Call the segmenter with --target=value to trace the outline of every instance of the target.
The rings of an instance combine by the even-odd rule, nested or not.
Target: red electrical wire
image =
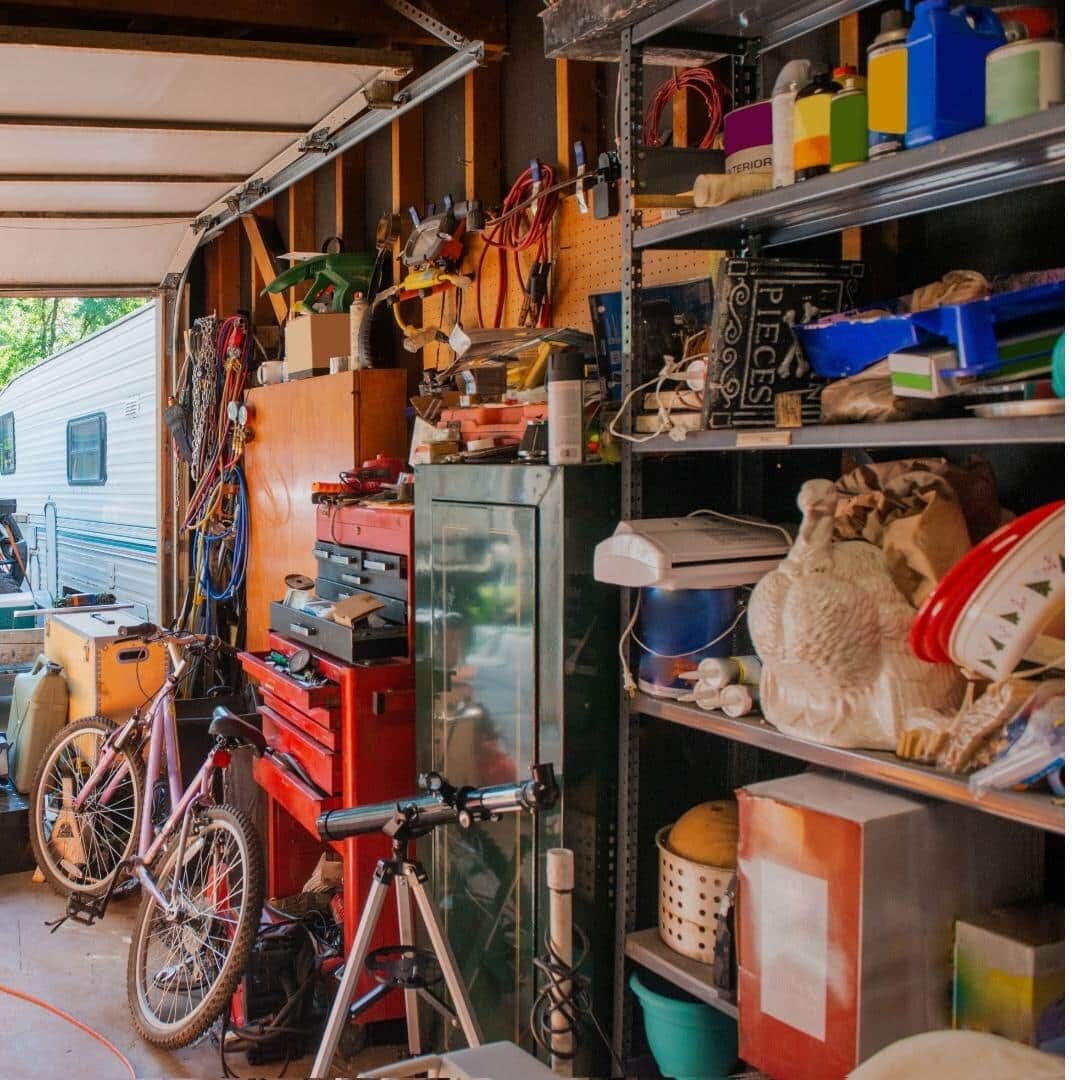
[[[537,191],[533,191],[533,177],[531,169],[526,169],[518,176],[503,200],[498,214],[483,236],[484,243],[478,262],[476,296],[478,325],[484,327],[480,281],[483,264],[489,248],[494,247],[498,253],[498,286],[493,326],[502,326],[507,287],[507,255],[513,253],[517,279],[523,294],[527,291],[520,263],[520,254],[536,247],[535,263],[549,263],[551,225],[559,206],[559,198],[553,189],[556,181],[556,171],[550,164],[540,162]]]
[[[644,119],[644,141],[647,146],[660,146],[659,122],[663,111],[681,89],[691,90],[704,100],[709,121],[708,128],[698,144],[699,148],[706,149],[712,148],[721,128],[724,113],[723,96],[732,97],[729,88],[718,81],[714,73],[709,68],[699,67],[675,73],[673,77],[660,85],[649,102]]]

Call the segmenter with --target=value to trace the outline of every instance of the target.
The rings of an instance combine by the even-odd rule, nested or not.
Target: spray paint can
[[[797,94],[810,81],[812,73],[810,60],[793,60],[784,65],[773,87],[772,106],[773,188],[779,188],[792,185],[795,181],[793,160],[794,124],[794,107]]]
[[[900,151],[904,148],[904,136],[907,125],[907,30],[905,12],[899,9],[883,12],[879,33],[867,49],[868,157],[872,159]]]
[[[552,350],[548,360],[548,462],[553,465],[582,463],[583,459],[584,424],[583,419],[584,356],[578,349]]]
[[[830,171],[829,129],[832,97],[841,89],[827,69],[815,75],[812,81],[797,93],[794,106],[793,141],[793,159],[795,179],[798,183]]]
[[[836,67],[833,72],[833,77],[841,86],[840,91],[833,96],[830,107],[830,172],[838,172],[866,161],[868,152],[867,103],[866,80],[852,66]]]

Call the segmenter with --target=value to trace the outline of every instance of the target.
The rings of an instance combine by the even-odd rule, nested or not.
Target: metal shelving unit
[[[670,948],[662,941],[658,929],[652,928],[631,933],[627,936],[625,953],[627,957],[720,1011],[734,1018],[738,1015],[737,1005],[720,996],[712,980],[712,970],[709,965],[685,958]]]
[[[722,429],[688,433],[684,441],[675,441],[668,435],[661,435],[647,442],[630,444],[633,455],[729,451],[912,447],[973,446],[1065,443],[1065,415],[1039,417],[995,418],[964,417],[876,424],[866,423],[809,426],[795,429]]]
[[[709,712],[690,704],[639,694],[632,704],[634,712],[655,717],[838,771],[872,780],[918,794],[956,803],[1062,835],[1065,827],[1064,804],[1049,795],[1008,791],[992,791],[979,798],[975,797],[964,778],[907,761],[887,752],[848,749],[823,745],[783,733],[756,715],[733,719],[719,712]]]
[[[678,216],[644,229],[633,203],[634,193],[659,191],[666,172],[683,184],[696,163],[669,150],[660,153],[641,146],[645,63],[674,54],[731,57],[735,107],[761,95],[760,54],[869,6],[870,0],[762,0],[750,6],[730,0],[594,0],[551,5],[544,14],[545,50],[550,55],[619,61],[620,233],[624,394],[642,379],[642,261],[649,249],[748,248],[771,246],[1056,182],[1064,179],[1064,109],[1059,109],[997,127],[975,131],[930,146],[722,207]],[[924,795],[968,805],[1055,833],[1064,832],[1064,810],[1049,798],[1000,791],[975,802],[963,780],[902,761],[891,754],[841,750],[788,737],[760,721],[729,719],[688,706],[639,696],[621,708],[618,768],[617,909],[614,1034],[628,1048],[632,1014],[626,999],[626,962],[639,963],[700,998],[735,1014],[712,987],[709,967],[681,958],[661,942],[655,929],[637,929],[638,828],[641,716],[648,715]],[[1005,419],[974,418],[800,428],[785,432],[746,430],[692,432],[680,443],[665,436],[623,450],[621,512],[625,519],[643,516],[643,472],[649,455],[711,451],[1059,444],[1064,442],[1064,417]],[[625,590],[622,605],[623,626],[630,617],[632,596]]]
[[[721,206],[691,211],[636,231],[633,244],[640,248],[736,248],[753,235],[764,248],[924,212],[942,209],[976,199],[1065,180],[1065,108],[1059,107],[998,126],[981,128],[884,159]]]

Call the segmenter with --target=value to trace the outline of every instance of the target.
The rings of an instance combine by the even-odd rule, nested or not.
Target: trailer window
[[[0,416],[0,473],[5,475],[14,473],[16,468],[15,429],[14,412],[9,412]]]
[[[70,485],[100,485],[106,482],[106,417],[104,413],[97,413],[70,420],[67,425],[67,478]]]

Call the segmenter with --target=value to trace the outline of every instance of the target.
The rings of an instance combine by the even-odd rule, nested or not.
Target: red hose
[[[709,122],[708,127],[698,144],[699,148],[711,149],[721,127],[724,113],[723,96],[731,97],[731,92],[726,86],[718,81],[714,73],[708,68],[698,67],[675,73],[673,77],[660,85],[647,106],[644,122],[644,141],[646,146],[656,146],[660,144],[659,123],[663,110],[674,98],[678,92],[684,89],[694,91],[705,103]]]
[[[100,1034],[57,1007],[24,992],[0,984],[0,992],[19,999],[43,1009],[61,1018],[97,1041],[117,1057],[126,1069],[132,1080],[137,1080],[137,1075],[131,1062],[114,1044]]]

